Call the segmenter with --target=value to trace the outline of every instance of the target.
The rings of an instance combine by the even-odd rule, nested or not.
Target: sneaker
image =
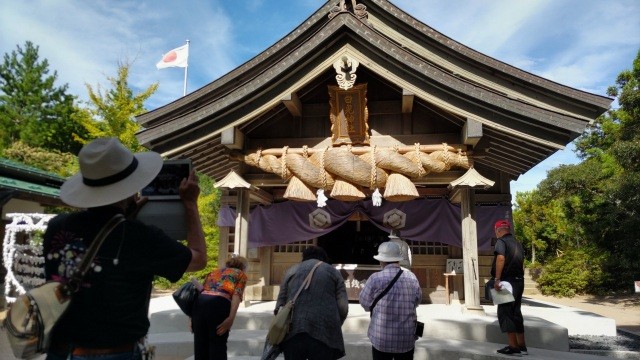
[[[504,348],[497,350],[497,353],[509,355],[512,355],[521,356],[522,354],[519,348],[513,348],[509,346],[504,347]]]
[[[528,351],[526,346],[520,346],[519,349],[522,355],[528,355]]]

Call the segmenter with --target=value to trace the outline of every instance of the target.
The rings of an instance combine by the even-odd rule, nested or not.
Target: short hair
[[[302,255],[302,260],[305,261],[311,259],[316,259],[325,262],[329,262],[329,258],[326,252],[323,248],[316,246],[310,246],[303,250]]]
[[[246,258],[241,256],[233,256],[226,261],[225,265],[229,268],[234,268],[239,269],[243,271],[247,269],[248,262]]]

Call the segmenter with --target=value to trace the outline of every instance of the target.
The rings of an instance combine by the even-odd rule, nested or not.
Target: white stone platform
[[[483,306],[486,315],[476,315],[464,314],[460,304],[431,304],[418,307],[418,318],[425,323],[424,337],[416,343],[415,359],[495,359],[504,357],[494,352],[506,344],[506,335],[501,333],[498,326],[495,306]],[[526,339],[530,354],[527,359],[603,359],[588,355],[569,352],[568,335],[606,335],[615,334],[615,321],[576,309],[526,299],[522,309],[525,319]],[[150,341],[157,346],[157,360],[186,360],[193,355],[193,337],[188,328],[188,319],[178,308],[170,295],[152,299],[150,314],[151,325]],[[228,343],[230,359],[259,359],[275,302],[253,302],[239,310]],[[371,359],[371,346],[366,334],[370,316],[358,303],[351,303],[349,309],[349,315],[343,326],[347,355],[344,359]]]

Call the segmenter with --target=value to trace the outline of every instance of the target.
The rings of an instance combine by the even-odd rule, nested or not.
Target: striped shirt
[[[422,293],[419,283],[415,275],[410,270],[405,270],[387,294],[378,301],[373,311],[368,331],[368,336],[374,348],[382,352],[395,353],[404,353],[414,348],[417,338],[414,334],[415,330],[415,323],[417,319],[416,308],[421,303]],[[371,275],[367,280],[360,294],[359,299],[361,305],[366,311],[370,311],[371,306],[376,297],[387,287],[400,269],[399,264],[387,264],[384,269]]]

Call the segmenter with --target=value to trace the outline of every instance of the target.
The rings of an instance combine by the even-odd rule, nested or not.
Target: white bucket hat
[[[396,243],[390,242],[383,242],[378,248],[378,254],[372,257],[377,260],[383,262],[398,262],[402,260],[401,251],[400,247]]]
[[[78,154],[80,168],[80,172],[65,181],[60,189],[60,197],[66,204],[76,207],[83,208],[103,206],[114,203],[132,196],[151,182],[158,174],[162,168],[163,162],[161,156],[154,152],[133,153],[128,149],[116,138],[99,138],[85,145]]]

